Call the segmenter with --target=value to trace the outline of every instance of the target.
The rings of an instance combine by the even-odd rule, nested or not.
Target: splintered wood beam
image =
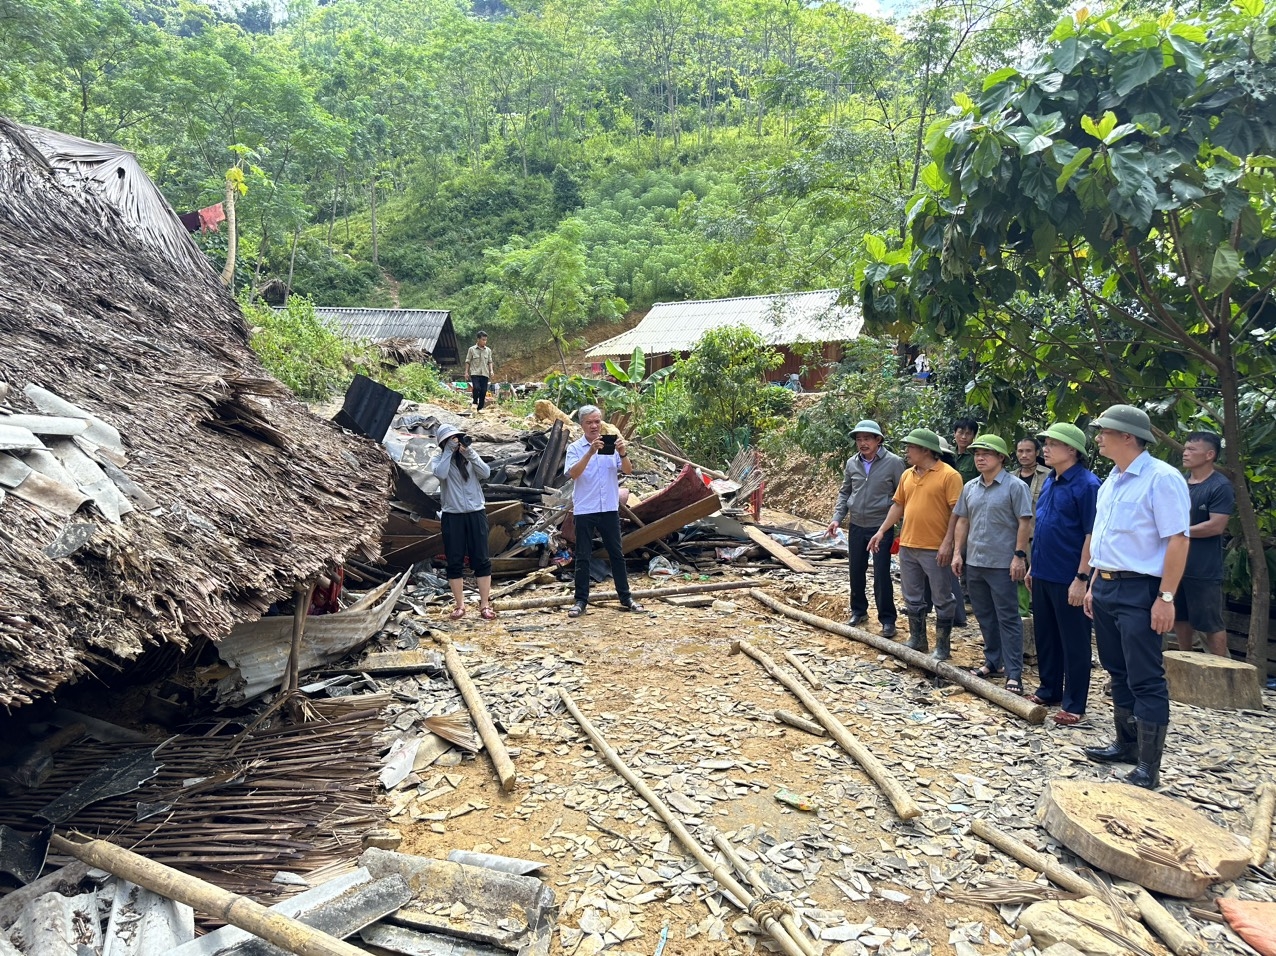
[[[696,502],[668,515],[647,524],[627,534],[622,537],[622,551],[627,554],[639,548],[657,541],[695,521],[708,516],[719,510],[720,502],[715,495]],[[593,553],[598,556],[605,556],[605,549],[599,548]]]
[[[754,525],[743,525],[745,532],[751,541],[761,547],[784,566],[796,572],[803,573],[815,573],[817,569],[807,561],[789,551],[782,545],[761,529]]]

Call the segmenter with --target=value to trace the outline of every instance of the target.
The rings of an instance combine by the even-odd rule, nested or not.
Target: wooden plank
[[[691,523],[717,511],[720,506],[716,495],[697,502],[635,530],[622,537],[622,551],[627,554],[638,548],[657,541]],[[593,553],[598,556],[605,556],[605,549],[599,548]]]
[[[786,567],[796,572],[803,573],[814,573],[816,568],[800,557],[791,553],[783,546],[755,525],[745,525],[744,530],[749,539],[761,547]]]

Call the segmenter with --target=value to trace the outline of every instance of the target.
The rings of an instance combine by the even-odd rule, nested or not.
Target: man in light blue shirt
[[[621,540],[619,516],[619,475],[632,475],[627,443],[622,436],[602,436],[602,412],[597,406],[587,405],[579,409],[578,416],[584,435],[566,448],[567,475],[573,480],[573,511],[576,537],[574,562],[575,578],[574,602],[568,612],[569,617],[578,617],[587,612],[590,583],[589,566],[593,549],[593,534],[597,530],[607,551],[621,609],[643,614],[646,610],[631,598]]]
[[[1093,531],[1081,564],[1093,568],[1083,609],[1094,620],[1096,644],[1102,665],[1111,674],[1116,738],[1109,746],[1083,748],[1087,758],[1097,762],[1137,762],[1137,768],[1123,778],[1136,787],[1157,788],[1169,717],[1169,698],[1162,657],[1164,634],[1172,630],[1175,622],[1175,596],[1187,559],[1190,501],[1186,482],[1176,467],[1153,458],[1145,448],[1154,439],[1148,414],[1130,405],[1114,405],[1090,424],[1099,429],[1095,441],[1100,454],[1114,462],[1114,468],[1098,491]]]

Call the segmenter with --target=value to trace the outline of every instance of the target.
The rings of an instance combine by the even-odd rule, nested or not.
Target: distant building
[[[446,310],[363,308],[322,308],[316,308],[317,316],[335,325],[352,339],[369,341],[380,349],[384,357],[399,365],[431,358],[442,367],[459,367],[462,359],[450,312]]]
[[[655,304],[636,327],[587,349],[586,356],[593,360],[629,358],[636,347],[642,348],[650,371],[671,365],[677,358],[688,356],[703,334],[712,329],[742,325],[751,329],[784,356],[784,363],[771,374],[777,382],[799,373],[804,389],[817,389],[827,376],[829,367],[841,360],[842,343],[859,337],[863,322],[858,310],[838,304],[838,289],[809,292]],[[818,346],[818,358],[801,358],[794,347],[806,343]]]

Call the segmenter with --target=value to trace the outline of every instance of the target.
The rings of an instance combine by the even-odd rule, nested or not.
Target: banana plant
[[[605,369],[614,381],[605,379],[589,380],[597,389],[607,406],[615,410],[633,413],[642,405],[643,398],[650,395],[656,386],[673,372],[673,365],[663,368],[646,375],[645,355],[640,346],[632,352],[630,366],[627,371],[609,359],[605,360]]]

